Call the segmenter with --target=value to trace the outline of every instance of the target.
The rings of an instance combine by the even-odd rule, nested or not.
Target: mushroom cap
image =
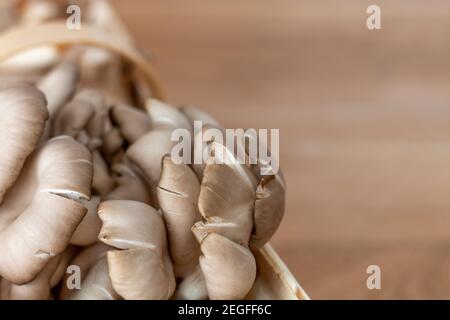
[[[76,62],[71,59],[67,59],[58,65],[39,82],[37,86],[45,95],[47,99],[47,107],[50,117],[53,118],[61,107],[70,99],[76,88],[76,82],[77,84],[79,74]]]
[[[114,105],[111,111],[111,115],[113,122],[117,124],[120,130],[122,135],[128,143],[132,144],[151,129],[151,123],[149,118],[147,114],[143,111],[133,107],[124,104]]]
[[[109,272],[108,263],[106,257],[101,257],[89,270],[85,278],[82,282],[81,286],[81,290],[74,290],[73,295],[69,296],[71,300],[117,300],[121,298],[118,295],[114,290],[112,286],[111,280],[109,276]]]
[[[256,250],[263,247],[272,237],[274,235],[280,224],[284,215],[285,207],[285,184],[281,173],[274,176],[269,176],[263,177],[257,189],[256,196],[254,218],[254,230],[250,240],[250,245],[252,249]]]
[[[208,300],[208,294],[204,277],[201,269],[199,264],[197,264],[193,272],[180,281],[174,294],[173,299],[176,300]]]
[[[83,200],[81,203],[86,207],[87,212],[85,216],[73,234],[70,243],[73,245],[82,246],[86,246],[94,244],[98,239],[98,235],[102,224],[100,219],[97,213],[98,206],[102,199],[98,196],[94,196],[88,201]]]
[[[105,199],[108,200],[130,200],[137,201],[148,204],[152,203],[150,194],[144,182],[137,173],[136,173],[125,164],[120,163],[113,166],[113,170],[117,176],[115,179],[117,183],[117,187],[108,194]]]
[[[213,230],[234,241],[240,244],[247,245],[254,225],[253,220],[254,205],[257,182],[251,170],[243,164],[238,163],[233,154],[224,146],[218,143],[213,142],[212,147],[216,158],[221,157],[221,163],[209,162],[206,166],[203,177],[199,199],[199,208],[202,215],[206,219],[205,227],[210,226]]]
[[[160,179],[161,171],[161,163],[165,155],[170,154],[175,142],[171,141],[171,133],[169,130],[161,129],[155,129],[144,135],[128,148],[126,153],[129,159],[142,170],[150,181],[152,183],[156,185]]]
[[[200,258],[200,265],[205,281],[210,300],[236,300],[243,299],[251,289],[256,279],[256,264],[254,256],[248,248],[240,245],[219,234],[211,233],[204,238],[201,243],[201,250],[203,255]],[[194,232],[196,231],[194,226]]]
[[[220,126],[219,122],[207,113],[200,109],[195,107],[189,106],[187,107],[181,107],[180,110],[191,123],[193,124],[194,121],[201,121],[203,126],[207,125],[208,126],[216,128],[219,128]]]
[[[183,278],[188,275],[195,267],[198,263],[198,258],[200,254],[199,245],[194,236],[191,229],[196,222],[201,220],[197,202],[200,191],[200,184],[195,174],[189,166],[182,164],[180,165],[174,164],[170,157],[165,157],[163,161],[163,167],[161,177],[157,189],[157,193],[159,204],[161,208],[166,226],[168,235],[170,254],[174,264],[175,276]]]
[[[32,153],[37,144],[44,129],[45,122],[48,118],[45,96],[41,92],[30,85],[24,84],[18,84],[9,86],[0,91],[0,144],[2,148],[0,155],[0,205],[6,193],[18,177],[27,157]]]
[[[70,265],[79,267],[82,278],[82,283],[81,290],[88,290],[92,293],[97,296],[103,291],[106,297],[113,296],[117,296],[113,289],[109,291],[108,289],[112,286],[106,281],[99,287],[107,290],[102,290],[94,291],[85,283],[93,283],[92,281],[84,283],[91,269],[92,269],[98,264],[101,259],[106,257],[106,252],[112,248],[100,242],[98,242],[82,250],[75,258],[70,261]],[[63,300],[79,298],[81,296],[77,295],[77,290],[72,290],[68,288],[67,283],[70,274],[65,274],[60,291],[59,298]],[[83,297],[87,297],[88,293],[83,293]],[[107,268],[104,273],[108,274]],[[91,280],[94,278],[91,275]],[[97,284],[101,284],[98,281]],[[104,280],[108,279],[102,278]]]
[[[32,280],[43,268],[51,258],[63,252],[68,245],[72,235],[86,213],[86,209],[77,201],[90,199],[90,188],[92,177],[92,165],[90,152],[83,146],[68,136],[62,136],[47,142],[41,149],[37,150],[31,155],[14,187],[8,193],[0,209],[0,243],[2,247],[2,253],[0,257],[0,275],[17,284],[23,284]]]
[[[145,107],[149,116],[153,127],[163,128],[171,130],[181,128],[188,129],[191,133],[193,129],[192,125],[188,119],[176,108],[161,101],[154,99],[148,99]]]
[[[94,106],[90,103],[83,100],[79,100],[75,99],[64,105],[61,110],[57,113],[54,124],[53,129],[53,135],[56,136],[65,134],[75,138],[77,138],[81,131],[85,128],[87,124],[94,115],[95,111]]]
[[[175,290],[175,279],[167,248],[166,231],[162,218],[156,210],[146,204],[135,201],[112,200],[101,203],[99,210],[99,215],[103,222],[103,226],[99,238],[102,242],[122,250],[108,251],[108,261],[110,276],[114,289],[125,299],[169,299]]]

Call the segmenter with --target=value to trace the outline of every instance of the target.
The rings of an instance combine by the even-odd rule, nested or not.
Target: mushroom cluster
[[[261,166],[268,166],[259,159],[253,165],[237,161],[237,152],[196,130],[193,121],[202,121],[204,128],[223,130],[215,119],[193,107],[175,107],[154,98],[150,88],[142,88],[138,73],[121,57],[104,49],[82,46],[60,48],[48,47],[28,50],[0,64],[0,226],[0,299],[244,299],[252,288],[258,272],[254,254],[268,242],[280,224],[284,212],[285,184],[281,173],[261,175]],[[184,129],[192,135],[192,143],[198,142],[208,149],[209,158],[202,164],[176,163],[170,155],[177,142],[171,138],[175,129]]]

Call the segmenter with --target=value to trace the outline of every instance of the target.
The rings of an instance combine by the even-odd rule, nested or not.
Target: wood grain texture
[[[281,227],[272,244],[312,298],[389,298],[450,298],[450,3],[446,1],[377,1],[382,10],[382,31],[368,31],[365,24],[368,2],[364,1],[236,0],[218,1],[196,0],[140,0],[124,1],[114,0],[114,4],[135,36],[138,44],[152,59],[173,103],[195,105],[208,110],[227,127],[281,128],[281,162],[288,183],[287,212]],[[382,290],[372,292],[366,288],[366,267],[375,263],[382,268]]]

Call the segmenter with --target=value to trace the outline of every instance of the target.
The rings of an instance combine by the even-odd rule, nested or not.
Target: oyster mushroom
[[[172,130],[179,129],[183,129],[187,130],[191,133],[193,129],[188,119],[176,108],[154,99],[149,99],[146,105],[146,109],[151,121],[151,125],[153,129],[140,138],[127,149],[127,157],[142,170],[153,185],[157,185],[161,174],[161,164],[164,156],[171,153],[172,149],[177,143],[171,140]]]
[[[128,143],[132,144],[151,129],[151,124],[150,120],[148,116],[145,112],[133,107],[128,106],[123,104],[114,106],[111,111],[111,115],[113,122],[117,124],[120,130],[121,134],[125,139]]]
[[[200,184],[195,174],[189,166],[185,165],[175,165],[169,156],[163,159],[163,167],[161,177],[157,189],[158,201],[162,211],[167,230],[171,257],[174,264],[175,275],[179,278],[183,278],[193,271],[198,262],[200,254],[199,245],[191,231],[192,226],[201,219],[197,203],[200,191]]]
[[[46,107],[46,100],[43,94],[32,86],[24,84],[20,84],[7,87],[0,91],[0,112],[2,115],[0,118],[0,144],[2,148],[0,155],[0,205],[6,193],[18,177],[27,157],[31,154],[37,144],[44,129],[45,122],[48,118],[48,113]]]
[[[117,293],[125,299],[137,300],[146,299],[154,300],[169,299],[175,290],[175,279],[171,260],[168,253],[165,227],[161,216],[155,209],[141,202],[120,200],[110,200],[100,204],[99,215],[103,223],[99,238],[102,242],[118,249],[107,253],[109,272],[113,287]]]
[[[65,270],[74,252],[74,248],[69,248],[61,254],[52,258],[48,264],[44,268],[32,281],[23,285],[19,285],[9,282],[5,279],[2,280],[0,296],[1,300],[49,300],[51,297],[51,289],[55,287],[61,280]]]
[[[199,199],[199,209],[205,221],[196,222],[192,229],[200,244],[202,254],[200,258],[200,265],[205,281],[209,299],[241,299],[245,297],[252,287],[256,277],[256,263],[253,255],[248,246],[254,224],[253,219],[255,195],[257,186],[257,181],[250,169],[239,163],[233,153],[220,143],[212,142],[211,146],[214,156],[209,159],[203,174]]]
[[[66,275],[62,284],[59,298],[63,300],[115,300],[120,299],[119,295],[113,290],[111,282],[106,258],[107,251],[112,249],[112,248],[102,243],[97,243],[86,248],[77,255],[70,263],[70,265],[78,267],[82,277],[81,288],[68,289],[69,275]]]
[[[61,136],[47,142],[42,148],[35,151],[28,159],[17,181],[7,194],[0,208],[0,242],[1,246],[0,265],[0,275],[13,283],[20,285],[31,281],[45,266],[53,257],[61,253],[66,249],[75,230],[84,217],[87,209],[77,201],[89,199],[91,194],[92,167],[91,156],[86,148],[68,136]]]

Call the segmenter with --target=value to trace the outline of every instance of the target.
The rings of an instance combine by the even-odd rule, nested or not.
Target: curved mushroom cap
[[[170,254],[174,264],[175,276],[183,278],[188,275],[195,267],[198,263],[198,258],[200,254],[199,245],[194,236],[191,229],[195,222],[202,220],[199,212],[197,203],[200,190],[200,185],[195,173],[191,170],[189,166],[183,164],[179,165],[174,164],[169,157],[165,157],[163,161],[163,167],[161,177],[157,189],[158,200],[162,211],[164,220],[166,224],[169,242]]]
[[[204,277],[201,269],[199,264],[197,264],[196,268],[186,277],[180,281],[174,294],[173,299],[176,300],[208,300],[208,294]]]
[[[91,103],[81,100],[75,99],[65,105],[57,114],[55,119],[53,131],[53,135],[56,136],[65,134],[77,139],[80,133],[86,126],[89,121],[94,115],[95,111],[94,107]]]
[[[210,233],[201,242],[201,250],[203,255],[200,258],[200,266],[204,276],[209,297],[212,300],[234,300],[243,299],[251,289],[256,279],[256,263],[253,255],[248,248],[235,243],[227,238],[215,233]],[[195,225],[192,231],[196,232]]]
[[[59,298],[63,300],[72,299],[76,299],[81,297],[89,299],[96,297],[100,298],[109,299],[113,297],[117,299],[118,297],[107,278],[101,277],[102,281],[93,281],[96,277],[92,274],[88,280],[87,278],[91,270],[94,269],[101,259],[106,257],[106,252],[112,248],[100,242],[85,248],[75,258],[70,261],[70,265],[78,267],[81,274],[82,279],[81,291],[86,291],[79,294],[77,289],[69,289],[68,283],[70,275],[66,273],[63,280],[61,287]],[[101,272],[101,267],[105,272],[108,276],[108,269],[104,270],[104,266],[99,266],[95,269]],[[93,288],[91,284],[97,285],[99,286]]]
[[[98,235],[102,224],[100,219],[97,213],[98,206],[102,199],[98,196],[94,196],[88,201],[81,201],[81,202],[87,210],[87,212],[85,216],[73,234],[70,243],[73,245],[82,246],[86,246],[94,244],[98,239]]]
[[[122,250],[108,251],[108,261],[110,275],[114,289],[125,299],[147,299],[154,300],[170,298],[175,289],[175,279],[172,265],[168,253],[165,227],[161,216],[155,209],[143,203],[132,201],[111,200],[101,203],[99,210],[99,215],[103,222],[103,226],[100,233],[99,239],[105,243]]]
[[[0,209],[0,243],[1,247],[0,264],[0,274],[5,278],[17,284],[22,284],[30,281],[41,271],[51,258],[63,252],[69,243],[73,233],[85,215],[86,209],[76,201],[90,199],[90,188],[92,177],[92,168],[91,155],[86,148],[68,136],[62,136],[47,142],[45,146],[33,153],[28,160],[19,178],[14,186],[8,193]]]
[[[60,54],[57,48],[53,46],[41,46],[21,51],[13,56],[4,60],[5,61],[0,62],[0,72],[7,72],[22,74],[39,74],[57,64],[60,57]]]
[[[153,184],[157,184],[160,178],[161,172],[161,162],[165,155],[170,154],[175,142],[171,141],[171,131],[158,129],[159,130],[153,130],[148,133],[135,142],[135,143],[128,148],[126,153],[129,159],[141,169]]]
[[[1,204],[6,192],[12,186],[19,175],[27,157],[31,154],[37,144],[44,129],[45,122],[48,118],[48,113],[46,107],[46,100],[43,94],[32,86],[24,84],[18,84],[6,88],[0,91],[0,144],[2,148],[0,155],[0,202]]]
[[[120,130],[122,135],[128,143],[132,144],[151,129],[151,125],[150,120],[147,114],[143,111],[136,108],[121,104],[113,107],[111,113],[112,120],[117,124]]]
[[[211,231],[217,232],[226,237],[240,244],[247,245],[254,225],[253,220],[254,205],[257,182],[252,172],[243,164],[239,164],[232,153],[224,146],[218,143],[213,142],[212,145],[215,156],[215,160],[219,160],[223,163],[217,163],[211,162],[207,164],[204,172],[199,199],[199,208],[202,215],[206,219],[205,228],[211,227]]]
[[[53,118],[61,107],[67,102],[75,91],[79,73],[78,72],[78,67],[76,63],[69,58],[61,63],[48,74],[38,83],[38,87],[45,95],[47,99],[47,107],[50,117]]]
[[[158,100],[154,99],[148,99],[145,107],[149,116],[153,127],[162,128],[171,130],[172,129],[183,128],[188,130],[192,133],[192,125],[188,119],[176,108]]]
[[[120,299],[117,293],[113,289],[109,275],[108,261],[107,261],[106,257],[102,257],[88,272],[87,275],[81,285],[81,290],[74,290],[73,296],[69,296],[71,300],[116,300]]]
[[[115,164],[112,169],[117,175],[116,182],[117,180],[117,187],[108,194],[105,199],[108,200],[130,200],[142,202],[147,204],[151,204],[151,197],[144,182],[141,179],[138,174],[137,174],[125,164]]]
[[[92,187],[93,191],[101,196],[105,196],[113,190],[115,186],[115,183],[111,175],[109,170],[108,165],[102,156],[99,151],[93,151],[93,178]]]
[[[254,218],[254,230],[250,240],[250,244],[251,248],[256,250],[264,246],[273,236],[281,223],[284,214],[285,206],[285,184],[281,173],[274,176],[269,176],[263,177],[257,190],[256,196]]]
[[[51,296],[51,289],[57,285],[62,278],[62,274],[61,270],[65,270],[70,259],[74,252],[73,248],[69,248],[63,253],[55,257],[53,257],[40,273],[30,282],[23,285],[18,285],[11,283],[4,279],[3,278],[2,291],[0,294],[1,299],[14,300],[49,300]]]
[[[194,121],[201,121],[203,126],[208,126],[216,128],[219,128],[220,126],[219,122],[207,113],[202,110],[198,108],[192,107],[183,107],[179,109],[190,121],[193,124]],[[196,132],[193,133],[196,134]]]

